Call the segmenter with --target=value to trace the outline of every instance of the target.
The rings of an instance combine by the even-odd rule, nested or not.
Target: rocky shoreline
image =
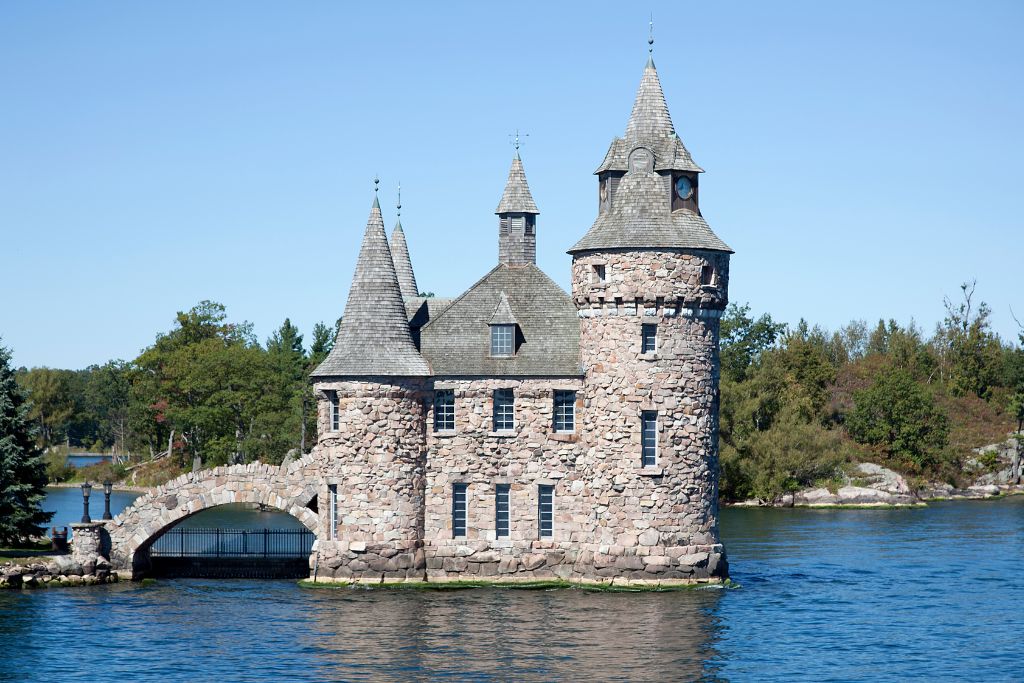
[[[911,489],[903,475],[875,463],[859,463],[852,473],[844,475],[843,485],[834,490],[823,487],[811,488],[783,495],[771,501],[753,499],[725,504],[736,507],[793,507],[822,508],[909,507],[925,505],[929,502],[988,499],[1004,495],[1024,494],[1024,463],[1018,455],[1016,439],[1012,437],[1006,441],[974,450],[975,456],[964,463],[967,473],[974,476],[974,482],[963,489],[944,482],[929,482],[921,488]],[[993,463],[985,466],[984,461]]]
[[[100,556],[94,562],[83,564],[77,562],[69,555],[46,556],[46,562],[35,562],[22,564],[12,561],[8,561],[0,565],[0,588],[38,588],[60,586],[96,585],[117,582],[119,578],[117,573],[111,570],[110,563]]]

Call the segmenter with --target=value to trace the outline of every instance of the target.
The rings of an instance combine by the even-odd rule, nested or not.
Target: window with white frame
[[[330,536],[330,540],[337,540],[338,514],[338,503],[337,484],[328,484],[329,494],[329,514]]]
[[[554,487],[551,485],[538,485],[538,534],[541,539],[553,537],[553,501]]]
[[[553,427],[556,432],[569,433],[575,432],[575,414],[576,392],[568,390],[555,390],[553,401]]]
[[[643,411],[641,415],[641,423],[642,467],[655,467],[657,460],[657,411]]]
[[[453,431],[455,428],[454,411],[455,407],[454,396],[454,390],[449,389],[445,390],[436,390],[434,394],[434,432],[449,431]]]
[[[515,324],[496,324],[490,326],[491,330],[491,356],[512,356],[514,352],[515,328]]]
[[[328,391],[329,406],[330,431],[340,431],[340,411],[338,395],[336,391]]]
[[[510,535],[510,484],[497,484],[495,494],[496,532],[496,538],[508,538]]]
[[[657,324],[651,323],[643,323],[641,333],[641,353],[654,353],[657,348]]]
[[[467,533],[467,483],[456,483],[452,485],[452,530],[453,538],[465,537]]]
[[[515,426],[514,421],[514,393],[512,389],[498,389],[494,391],[493,400],[493,419],[494,431],[498,432],[505,431],[513,431]]]

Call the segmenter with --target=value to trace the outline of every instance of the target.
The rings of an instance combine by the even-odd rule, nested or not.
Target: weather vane
[[[397,192],[397,215],[400,219],[402,203],[401,202],[401,186],[399,181]]]
[[[654,42],[653,31],[653,12],[650,17],[649,30],[649,37],[648,41],[649,47],[649,54],[653,55],[653,46]]]
[[[520,137],[527,137],[530,135],[527,133],[520,134],[519,129],[516,129],[515,133],[509,135],[510,142],[514,147],[517,153],[522,143]]]

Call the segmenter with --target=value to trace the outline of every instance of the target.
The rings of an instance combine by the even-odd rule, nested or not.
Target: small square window
[[[643,323],[642,328],[641,353],[654,353],[657,348],[657,325],[652,323]]]
[[[512,389],[498,389],[494,391],[493,404],[493,419],[494,431],[498,432],[503,431],[514,431],[514,393]]]
[[[701,284],[707,286],[712,286],[717,284],[717,274],[714,265],[704,265],[701,270]]]
[[[447,431],[451,431],[455,429],[454,413],[454,390],[437,390],[434,394],[434,432]]]
[[[594,277],[593,281],[596,283],[606,283],[606,266],[603,264],[598,264],[593,266],[593,273]]]
[[[500,324],[498,325],[491,325],[491,356],[501,357],[504,356],[512,356],[514,352],[515,325],[507,324]]]
[[[554,392],[553,411],[553,427],[556,432],[569,433],[575,432],[575,412],[576,392],[567,390],[558,390]]]

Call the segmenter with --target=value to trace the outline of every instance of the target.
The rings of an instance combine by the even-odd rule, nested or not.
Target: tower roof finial
[[[397,214],[398,218],[400,219],[402,203],[401,205],[401,185],[399,181],[397,189],[397,206],[396,204]]]
[[[512,144],[515,150],[516,158],[519,158],[519,149],[521,145],[524,141],[521,140],[521,137],[527,137],[530,135],[527,133],[522,133],[521,135],[519,129],[517,128],[514,133],[509,135],[510,144]]]
[[[373,207],[380,209],[378,194],[379,186],[379,176],[375,173],[374,182],[374,194],[375,192]]]
[[[653,46],[654,42],[653,29],[653,12],[650,17],[649,28],[649,36],[648,41],[649,49],[649,57],[648,64],[653,66]]]

